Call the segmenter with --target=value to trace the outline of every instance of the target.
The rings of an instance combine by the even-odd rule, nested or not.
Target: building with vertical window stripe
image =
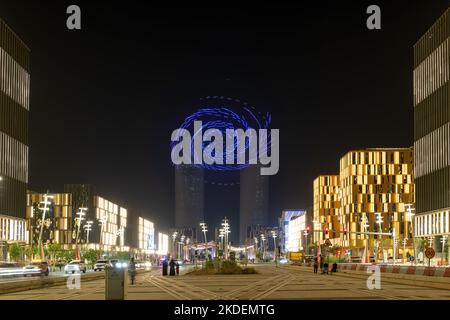
[[[0,18],[0,261],[6,258],[6,244],[13,242],[27,242],[25,220],[26,194],[28,179],[28,113],[30,102],[30,50],[8,26]]]
[[[323,244],[328,238],[332,245],[337,245],[352,250],[354,258],[366,256],[374,256],[380,260],[394,256],[393,248],[394,237],[387,235],[395,230],[395,239],[399,242],[405,240],[405,250],[398,246],[395,255],[399,259],[413,253],[413,233],[411,217],[407,209],[409,205],[414,205],[415,197],[413,166],[413,148],[372,148],[348,151],[340,160],[340,170],[339,175],[326,175],[320,176],[314,180],[314,209],[313,213],[314,231],[314,243]],[[385,235],[377,235],[372,233],[385,233]],[[328,228],[328,234],[324,231]]]
[[[312,220],[313,224],[312,237],[314,243],[323,244],[326,239],[335,242],[334,239],[339,237],[341,227],[339,221],[340,206],[339,189],[339,175],[321,175],[314,180],[313,185],[313,192],[314,196],[313,205],[313,215]],[[327,227],[329,231],[328,236],[324,231]]]
[[[450,87],[449,83],[450,71],[450,7],[429,29],[418,41],[414,47],[414,132],[416,203],[415,228],[415,236],[427,239],[430,238],[429,243],[434,239],[433,244],[440,251],[440,238],[444,235],[450,235],[449,221],[450,217]]]
[[[49,221],[47,229],[43,236],[43,243],[56,243],[61,244],[62,248],[67,249],[72,249],[73,237],[75,232],[74,227],[74,220],[72,206],[72,194],[68,193],[59,193],[55,194],[49,194],[54,197],[51,200],[50,209],[45,219]],[[42,211],[38,209],[41,205],[40,204],[44,199],[45,194],[28,191],[27,196],[26,218],[27,220],[27,229],[29,236],[30,244],[36,244],[40,228],[39,229]]]

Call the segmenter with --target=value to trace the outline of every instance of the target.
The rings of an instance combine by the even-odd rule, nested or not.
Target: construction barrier
[[[414,275],[419,275],[441,277],[450,277],[450,267],[437,267],[415,266],[399,265],[395,265],[377,264],[380,268],[380,272],[385,273],[407,274]],[[338,264],[338,270],[366,271],[370,264],[343,263],[342,263]]]

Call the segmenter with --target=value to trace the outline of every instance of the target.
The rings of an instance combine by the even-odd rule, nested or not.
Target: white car
[[[97,260],[95,264],[94,265],[94,271],[104,271],[107,265],[108,266],[112,266],[110,262],[107,260]]]
[[[80,272],[86,273],[86,266],[83,261],[77,260],[72,260],[64,267],[64,271],[66,274],[69,273],[82,273]]]

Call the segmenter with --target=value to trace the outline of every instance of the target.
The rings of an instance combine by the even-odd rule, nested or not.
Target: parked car
[[[72,260],[65,266],[64,271],[66,274],[69,273],[82,273],[80,272],[86,273],[86,267],[85,263],[79,260]]]
[[[23,268],[18,265],[17,263],[5,262],[0,262],[0,278],[3,277],[8,277],[21,276],[24,272]]]
[[[94,265],[94,271],[104,271],[107,266],[112,266],[112,264],[107,260],[97,260],[95,264]]]
[[[44,261],[33,261],[22,269],[24,269],[24,276],[29,276],[27,275],[35,276],[39,276],[43,275],[48,276],[49,274],[49,269],[48,262]]]

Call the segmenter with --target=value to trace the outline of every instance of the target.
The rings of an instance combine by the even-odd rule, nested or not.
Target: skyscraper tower
[[[450,86],[449,82],[450,72],[450,7],[418,41],[414,47],[414,131],[416,204],[415,235],[419,237],[430,237],[441,236],[450,232],[449,226],[450,222]],[[433,241],[434,245],[440,241]]]
[[[252,239],[255,231],[262,227],[267,227],[268,223],[269,199],[269,177],[260,174],[260,166],[256,165],[252,165],[247,168],[241,170],[240,175],[240,226],[239,235],[240,243],[243,244],[248,239]]]
[[[6,242],[15,241],[26,242],[26,234],[25,219],[26,213],[26,193],[28,181],[28,126],[30,99],[30,50],[8,26],[0,18],[0,260],[5,259]]]
[[[178,229],[192,229],[197,240],[202,239],[201,230],[199,230],[199,223],[204,222],[204,173],[203,169],[188,165],[177,165],[175,168],[175,227]]]

